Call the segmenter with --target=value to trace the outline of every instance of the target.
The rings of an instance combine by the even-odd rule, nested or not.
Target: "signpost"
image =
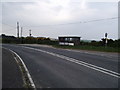
[[[108,34],[106,32],[105,35],[105,45],[106,47],[108,42],[107,38]]]

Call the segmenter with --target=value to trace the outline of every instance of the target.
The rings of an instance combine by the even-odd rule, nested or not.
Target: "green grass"
[[[120,48],[109,47],[99,46],[100,47],[92,46],[65,46],[53,45],[53,47],[67,49],[72,49],[81,50],[85,50],[96,51],[109,52],[119,52],[120,54]]]

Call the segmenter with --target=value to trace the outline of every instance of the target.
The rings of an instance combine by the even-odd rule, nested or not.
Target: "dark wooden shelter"
[[[82,37],[72,36],[60,36],[59,38],[58,36],[59,41],[59,45],[72,45],[72,46],[76,45],[80,45],[80,38]]]

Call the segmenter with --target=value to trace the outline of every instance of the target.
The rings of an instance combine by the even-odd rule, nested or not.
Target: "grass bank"
[[[111,47],[107,47],[101,46],[95,47],[97,46],[62,46],[56,45],[52,45],[53,47],[67,49],[71,49],[82,50],[86,50],[95,51],[108,52],[119,52],[120,54],[120,48],[115,47],[117,48]]]

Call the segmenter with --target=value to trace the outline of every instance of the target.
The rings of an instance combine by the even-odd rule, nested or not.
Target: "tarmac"
[[[16,89],[21,88],[23,88],[23,83],[22,74],[16,61],[14,58],[14,57],[10,51],[3,48],[2,49],[2,89],[11,88],[18,88]]]

